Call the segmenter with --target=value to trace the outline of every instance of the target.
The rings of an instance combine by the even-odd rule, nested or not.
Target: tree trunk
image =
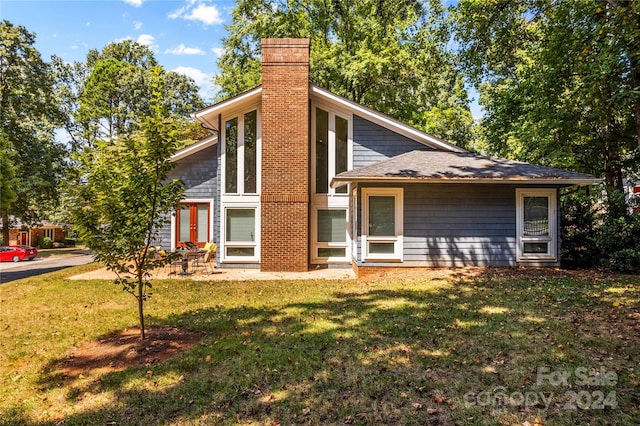
[[[2,222],[2,244],[4,245],[8,245],[9,243],[9,221],[8,208],[2,208],[1,214]]]
[[[144,315],[143,308],[144,300],[143,287],[144,285],[140,275],[138,278],[138,296],[137,294],[139,316],[141,336],[141,340],[145,340],[145,332]]]

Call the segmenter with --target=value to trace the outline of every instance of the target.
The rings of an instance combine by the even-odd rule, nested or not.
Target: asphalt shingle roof
[[[395,181],[428,182],[432,183],[437,182],[453,181],[475,183],[504,183],[514,181],[529,181],[533,183],[542,183],[566,185],[589,185],[599,181],[591,175],[504,159],[493,158],[470,153],[462,153],[438,151],[411,151],[371,165],[341,173],[333,179],[332,185],[337,186],[350,182],[361,182],[365,181],[376,182]]]

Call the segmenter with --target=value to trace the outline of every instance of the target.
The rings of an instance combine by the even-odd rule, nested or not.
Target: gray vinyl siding
[[[355,169],[405,153],[416,150],[431,150],[430,148],[420,143],[405,137],[385,128],[358,116],[353,115],[353,168]]]
[[[219,162],[217,152],[218,144],[191,155],[178,161],[175,167],[169,174],[169,179],[179,178],[183,182],[185,189],[184,199],[214,199],[214,222],[212,224],[215,242],[219,240],[219,191],[218,166]],[[160,239],[160,245],[164,248],[171,249],[171,225],[167,224],[161,231],[159,235]]]
[[[403,186],[404,192],[403,223],[404,227],[403,264],[389,264],[389,266],[416,266],[439,267],[462,266],[516,266],[516,204],[515,189],[522,185],[444,184],[412,184]],[[356,261],[361,265],[361,236],[358,230]],[[558,216],[558,235],[561,229]],[[395,187],[399,185],[384,185]],[[361,218],[359,210],[358,221]]]

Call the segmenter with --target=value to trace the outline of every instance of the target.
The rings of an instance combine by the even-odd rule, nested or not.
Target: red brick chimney
[[[309,122],[309,39],[262,39],[262,173],[261,196],[261,271],[307,271],[309,263]]]

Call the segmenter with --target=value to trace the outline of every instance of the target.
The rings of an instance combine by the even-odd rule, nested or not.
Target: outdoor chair
[[[203,249],[203,253],[204,253],[202,257],[198,259],[198,263],[194,266],[196,267],[201,263],[205,269],[211,274],[215,273],[214,269],[215,269],[216,254],[217,250],[217,245],[214,243],[207,243]]]

